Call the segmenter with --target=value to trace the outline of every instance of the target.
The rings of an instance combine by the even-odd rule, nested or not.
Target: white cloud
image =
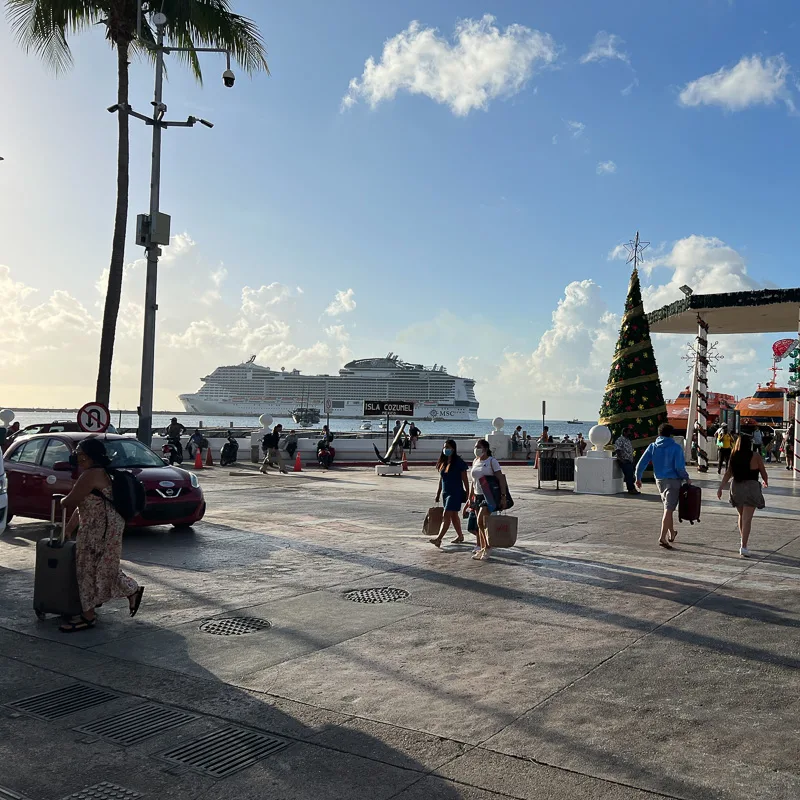
[[[349,342],[350,335],[344,325],[333,325],[324,329],[325,334],[329,337],[343,343]]]
[[[581,57],[580,62],[583,64],[594,62],[601,62],[607,60],[617,59],[629,65],[630,61],[629,55],[625,51],[621,49],[624,44],[624,40],[616,34],[611,34],[605,31],[599,31],[596,35],[587,53]]]
[[[734,249],[717,238],[692,235],[674,243],[672,249],[667,253],[653,257],[644,262],[642,272],[651,278],[659,269],[673,270],[666,283],[643,287],[643,299],[649,311],[683,298],[679,286],[688,285],[697,293],[735,292],[762,288],[759,283],[749,276],[744,258]]]
[[[354,299],[354,291],[351,287],[346,290],[337,291],[335,298],[328,306],[325,310],[325,314],[332,316],[336,316],[353,311],[356,307],[356,302]]]
[[[615,162],[611,160],[607,160],[609,161],[599,162],[596,168],[596,173],[599,175],[603,175],[612,174],[616,172],[617,166]]]
[[[569,120],[565,122],[567,128],[571,134],[572,138],[575,139],[580,138],[585,131],[586,125],[579,121],[575,121]]]
[[[638,78],[634,78],[632,82],[621,90],[621,94],[624,96],[628,96],[632,93],[633,89],[639,86],[639,82]]]
[[[455,115],[463,116],[476,109],[486,109],[492,99],[510,96],[520,92],[533,74],[537,65],[547,66],[557,60],[559,49],[550,35],[518,24],[512,24],[502,30],[495,25],[495,18],[487,13],[481,20],[465,19],[457,22],[452,43],[441,36],[435,28],[423,28],[418,21],[413,21],[408,28],[386,42],[379,63],[368,57],[361,78],[353,78],[342,101],[342,111],[362,100],[374,108],[382,101],[393,99],[399,91],[425,95],[436,102],[447,105]]]
[[[685,106],[716,105],[731,111],[739,111],[754,105],[771,105],[779,101],[784,102],[790,110],[794,111],[794,103],[786,82],[792,70],[782,55],[763,59],[760,55],[745,56],[732,68],[724,67],[714,73],[703,76],[687,84],[682,90],[679,96],[679,103]]]
[[[558,137],[557,135],[553,135],[552,139],[552,143],[553,145],[557,145],[558,141]]]

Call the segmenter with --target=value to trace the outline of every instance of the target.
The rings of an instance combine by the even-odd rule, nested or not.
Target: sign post
[[[542,415],[543,435],[544,433],[545,424],[546,408],[546,402],[544,399],[542,402]]]
[[[78,424],[82,431],[89,433],[103,433],[108,429],[110,422],[110,413],[107,407],[101,403],[97,402],[91,402],[86,404],[78,411],[77,420]]]
[[[326,413],[326,425],[330,431],[330,413],[332,409],[333,405],[333,401],[326,397],[324,403],[324,409]]]
[[[391,415],[413,417],[414,413],[414,401],[364,400],[363,407],[363,413],[365,417],[370,416],[381,416],[386,415],[386,436],[387,458],[390,445],[390,439],[389,424]]]

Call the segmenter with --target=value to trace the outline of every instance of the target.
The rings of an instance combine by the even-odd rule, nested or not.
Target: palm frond
[[[72,56],[68,42],[68,34],[82,31],[96,23],[102,21],[105,15],[105,3],[86,0],[5,0],[6,14],[11,28],[16,38],[25,51],[35,53],[50,67],[56,72],[63,72],[72,65]]]
[[[230,0],[163,0],[163,11],[168,19],[167,32],[169,41],[176,46],[189,48],[190,52],[181,54],[199,80],[202,80],[199,62],[193,48],[207,46],[228,49],[243,70],[249,74],[262,70],[269,74],[264,39],[255,22],[232,11]]]

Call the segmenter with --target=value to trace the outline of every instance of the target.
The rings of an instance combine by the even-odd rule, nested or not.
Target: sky
[[[177,394],[194,391],[215,367],[256,357],[264,366],[334,374],[347,360],[396,353],[409,362],[441,365],[476,379],[481,417],[535,418],[544,398],[551,418],[597,418],[630,277],[620,246],[638,232],[650,243],[641,277],[648,311],[680,298],[683,283],[698,293],[800,285],[794,250],[800,163],[794,155],[800,124],[800,5],[790,0],[662,0],[540,0],[395,2],[297,0],[289,4],[236,0],[234,9],[258,22],[266,41],[271,75],[238,75],[234,89],[222,87],[223,58],[206,53],[202,87],[177,63],[170,63],[164,94],[169,119],[204,116],[215,128],[171,129],[163,137],[161,209],[172,216],[172,238],[159,267],[155,408],[178,410]],[[59,76],[17,45],[4,19],[0,23],[0,157],[0,294],[3,310],[0,343],[5,365],[0,407],[78,405],[93,398],[115,199],[116,119],[105,110],[116,98],[116,59],[98,28],[72,38],[74,67]],[[134,242],[135,215],[148,210],[150,129],[132,119],[130,215],[125,276],[112,383],[113,408],[138,405],[144,285],[143,251]],[[772,342],[781,335],[722,337],[717,348],[724,357],[708,388],[745,396],[769,376]],[[653,339],[665,395],[672,398],[689,382],[682,356],[689,337],[659,336]],[[154,72],[149,61],[132,61],[130,104],[147,114]]]

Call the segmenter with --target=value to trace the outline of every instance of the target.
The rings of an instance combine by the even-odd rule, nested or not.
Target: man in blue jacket
[[[673,514],[678,505],[680,488],[684,481],[689,482],[689,476],[686,470],[684,451],[680,444],[673,439],[674,427],[665,422],[659,428],[659,435],[655,442],[648,446],[638,463],[636,471],[638,488],[642,488],[642,476],[648,465],[652,462],[658,490],[661,496],[664,507],[659,545],[667,549],[672,549],[671,543],[676,537]]]

